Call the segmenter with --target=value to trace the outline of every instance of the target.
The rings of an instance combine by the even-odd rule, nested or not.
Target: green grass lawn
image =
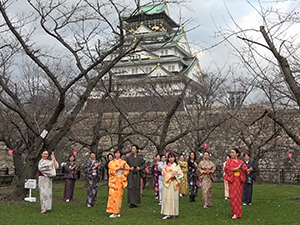
[[[188,197],[180,197],[180,210],[179,215],[176,219],[162,220],[162,216],[158,204],[158,200],[154,200],[153,190],[144,190],[142,199],[142,203],[138,208],[130,209],[127,203],[127,189],[124,193],[123,205],[120,218],[108,218],[109,214],[106,212],[106,208],[108,191],[105,182],[99,183],[98,199],[95,207],[87,208],[85,203],[86,195],[86,190],[84,186],[84,182],[77,182],[73,201],[69,203],[65,203],[63,199],[64,183],[54,183],[53,195],[54,194],[52,211],[46,214],[40,214],[40,207],[39,202],[34,203],[24,202],[0,202],[0,224],[6,225],[13,224],[30,224],[65,225],[70,224],[74,225],[93,224],[114,224],[123,225],[148,224],[152,225],[163,224],[183,224],[187,225],[194,224],[208,225],[213,224],[240,224],[251,225],[255,224],[290,225],[300,225],[300,185],[281,185],[263,184],[254,186],[253,206],[242,206],[243,218],[238,220],[232,220],[229,201],[224,200],[223,184],[214,184],[213,207],[208,209],[203,208],[201,197],[197,197],[195,203],[189,203]],[[11,187],[0,188],[0,193],[10,190]],[[33,190],[33,197],[38,197],[38,190]]]

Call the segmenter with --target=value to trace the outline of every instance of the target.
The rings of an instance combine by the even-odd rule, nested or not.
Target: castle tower
[[[113,91],[118,93],[118,98],[141,98],[146,96],[150,96],[155,93],[162,95],[175,96],[180,94],[184,86],[184,80],[190,80],[190,85],[189,92],[191,93],[194,88],[199,88],[200,68],[197,57],[198,56],[192,55],[186,35],[184,27],[180,27],[170,16],[166,2],[158,4],[150,4],[138,7],[132,14],[123,16],[123,26],[126,33],[125,44],[131,44],[133,40],[143,37],[135,52],[125,57],[119,62],[114,67],[111,71],[113,84]],[[101,90],[94,90],[90,98],[95,99],[102,97]],[[110,60],[115,57],[112,53]]]

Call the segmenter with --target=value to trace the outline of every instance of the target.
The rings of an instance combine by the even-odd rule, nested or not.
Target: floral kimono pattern
[[[212,206],[213,185],[214,177],[214,173],[216,168],[214,163],[213,163],[209,160],[203,160],[199,163],[198,167],[199,177],[199,181],[201,182],[201,186],[203,202],[204,206]]]
[[[129,173],[130,168],[128,164],[124,160],[120,159],[119,160],[115,159],[108,164],[109,172],[109,196],[107,206],[107,212],[116,214],[120,214],[121,209],[122,205],[123,195],[124,190],[127,186],[127,177]],[[117,170],[117,168],[121,168],[121,170]]]
[[[236,215],[236,218],[241,218],[242,216],[242,209],[241,207],[242,201],[243,183],[245,183],[247,166],[243,163],[242,168],[244,168],[237,171],[233,171],[235,167],[236,168],[239,167],[243,162],[243,161],[239,159],[235,160],[231,158],[227,161],[224,169],[225,171],[224,180],[227,180],[229,184],[230,204],[231,209],[232,213],[232,216]]]
[[[86,201],[89,206],[94,206],[96,202],[97,198],[98,182],[100,181],[100,177],[101,173],[100,167],[96,167],[98,168],[94,170],[92,168],[98,163],[95,159],[93,162],[90,158],[86,163],[85,170],[87,182],[87,199]]]
[[[169,164],[165,165],[162,172],[164,179],[163,186],[164,184],[163,191],[163,196],[162,203],[161,214],[166,215],[173,216],[177,216],[179,213],[179,192],[180,182],[183,177],[183,174],[180,168],[180,166],[175,163],[171,164],[170,162]]]
[[[184,176],[181,181],[180,190],[180,194],[185,195],[186,195],[187,191],[187,185],[188,181],[187,183],[188,167],[188,163],[184,161],[179,161],[178,164],[180,167],[184,175]]]
[[[52,209],[52,181],[53,179],[56,175],[56,168],[58,168],[58,163],[53,163],[53,162],[49,160],[41,159],[38,164],[39,174],[38,184],[39,186],[40,198],[41,210],[47,210],[47,211]]]

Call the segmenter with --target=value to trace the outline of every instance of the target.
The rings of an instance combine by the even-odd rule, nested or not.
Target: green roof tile
[[[138,9],[133,12],[132,14],[122,16],[125,18],[127,18],[141,14],[144,14],[151,15],[163,13],[167,6],[165,3],[162,3],[158,4],[151,4],[142,6]]]

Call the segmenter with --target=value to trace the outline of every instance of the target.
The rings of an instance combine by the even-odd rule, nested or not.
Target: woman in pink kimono
[[[164,185],[163,190],[163,196],[162,203],[161,214],[166,215],[161,219],[165,219],[174,218],[179,214],[179,192],[180,182],[184,175],[180,168],[180,167],[176,162],[175,154],[172,152],[168,154],[168,161],[167,165],[165,165],[163,169],[162,174],[164,178],[163,185]]]
[[[48,158],[49,154],[47,150],[44,150],[41,155],[42,157],[38,164],[39,175],[38,182],[40,195],[41,213],[43,214],[52,209],[52,180],[56,175],[56,169],[58,168],[58,164],[55,158],[55,155],[53,151],[51,155],[51,160],[48,160]]]
[[[230,198],[229,191],[229,185],[227,180],[224,180],[224,188],[225,196],[225,200],[228,200]],[[223,170],[224,172],[223,177],[225,174],[225,170],[226,162],[231,158],[230,155],[226,155],[225,162],[223,164]]]

